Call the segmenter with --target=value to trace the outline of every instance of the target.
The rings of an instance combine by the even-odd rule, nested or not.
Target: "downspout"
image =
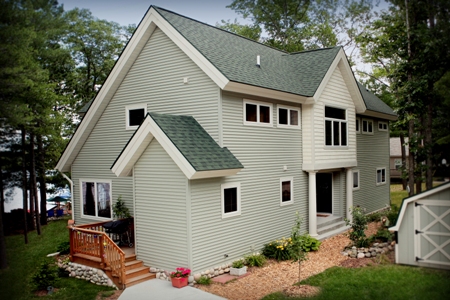
[[[72,213],[72,220],[74,220],[74,205],[73,201],[74,203],[73,196],[73,181],[66,175],[62,172],[58,170],[63,177],[68,181],[69,181],[70,185],[70,190],[72,201],[71,209]]]

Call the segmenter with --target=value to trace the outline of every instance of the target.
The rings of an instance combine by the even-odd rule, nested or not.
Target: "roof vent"
[[[260,55],[257,55],[257,60],[256,64],[259,68],[260,66]]]

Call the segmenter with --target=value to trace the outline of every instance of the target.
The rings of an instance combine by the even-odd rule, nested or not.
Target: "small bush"
[[[391,209],[388,211],[387,215],[386,215],[389,221],[389,224],[394,225],[395,225],[399,211],[399,207],[395,205],[391,205]]]
[[[378,239],[387,242],[391,242],[393,238],[393,235],[389,230],[385,229],[378,229],[377,233],[374,236],[375,239]]]
[[[202,275],[204,276],[202,276],[196,281],[198,284],[205,285],[209,285],[213,282],[212,281],[210,277]]]
[[[262,252],[262,253],[265,257],[275,259],[278,261],[288,260],[291,259],[291,254],[289,249],[292,244],[292,239],[290,238],[282,238],[282,239],[270,242],[270,243],[264,245]]]
[[[57,247],[57,252],[58,252],[62,255],[69,254],[70,252],[70,243],[69,241],[66,241],[59,243]]]
[[[308,234],[305,234],[298,237],[301,241],[302,248],[304,252],[316,251],[318,250],[321,244],[322,243],[318,240],[312,237]]]
[[[266,258],[264,255],[260,254],[251,254],[247,256],[245,256],[245,264],[251,267],[257,266],[255,267],[262,267],[265,263],[266,262]]]
[[[241,268],[245,266],[243,265],[245,265],[243,260],[241,259],[242,260],[237,260],[232,263],[232,267],[235,268]]]
[[[347,219],[345,219],[346,225],[350,225],[352,229],[349,234],[349,238],[353,243],[354,246],[359,247],[367,247],[370,241],[366,236],[364,231],[369,227],[367,227],[368,219],[364,212],[363,208],[359,207],[351,207],[350,209],[353,219],[352,223]]]
[[[32,282],[36,289],[39,290],[46,290],[48,286],[53,286],[55,282],[56,282],[58,278],[57,267],[53,264],[50,263],[50,261],[46,260],[42,262],[41,262],[38,269],[37,270],[32,276]]]

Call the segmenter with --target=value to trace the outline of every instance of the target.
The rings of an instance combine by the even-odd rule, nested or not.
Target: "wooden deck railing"
[[[71,260],[75,254],[84,254],[99,259],[101,268],[105,270],[109,269],[113,276],[119,277],[119,282],[124,283],[125,279],[125,254],[105,232],[103,225],[107,222],[103,222],[99,223],[89,224],[77,226],[69,226],[70,238],[70,255]]]

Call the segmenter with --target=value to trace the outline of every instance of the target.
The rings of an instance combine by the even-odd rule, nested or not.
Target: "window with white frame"
[[[293,177],[283,177],[285,178],[280,178],[280,205],[285,205],[292,204],[294,199],[293,192]]]
[[[356,190],[360,188],[360,177],[359,170],[353,170],[353,190]]]
[[[129,130],[134,130],[138,128],[142,121],[144,119],[147,112],[147,105],[145,104],[137,104],[133,105],[130,105],[126,106],[125,110],[126,116],[126,129]]]
[[[81,196],[82,216],[85,217],[104,218],[111,219],[112,215],[111,190],[111,181],[105,180],[84,179],[80,179],[80,192]]]
[[[357,134],[361,132],[360,125],[360,118],[356,118],[355,126],[356,130],[356,132]]]
[[[278,127],[295,128],[300,128],[300,110],[299,108],[284,106],[278,105],[278,118],[277,116]]]
[[[378,130],[381,131],[388,131],[388,123],[386,122],[379,121],[378,124]]]
[[[347,125],[346,110],[342,109],[325,106],[325,146],[347,146]]]
[[[228,183],[221,185],[222,211],[222,218],[232,217],[241,214],[240,205],[240,183]]]
[[[377,185],[385,184],[386,182],[386,168],[377,168],[376,175],[376,181]]]
[[[394,166],[396,170],[400,170],[403,164],[402,165],[402,160],[400,159],[394,159]]]
[[[244,125],[249,125],[272,126],[273,123],[272,118],[272,114],[273,108],[272,104],[268,103],[254,101],[244,100]]]
[[[373,120],[366,119],[362,119],[362,127],[361,129],[363,134],[373,134]]]

